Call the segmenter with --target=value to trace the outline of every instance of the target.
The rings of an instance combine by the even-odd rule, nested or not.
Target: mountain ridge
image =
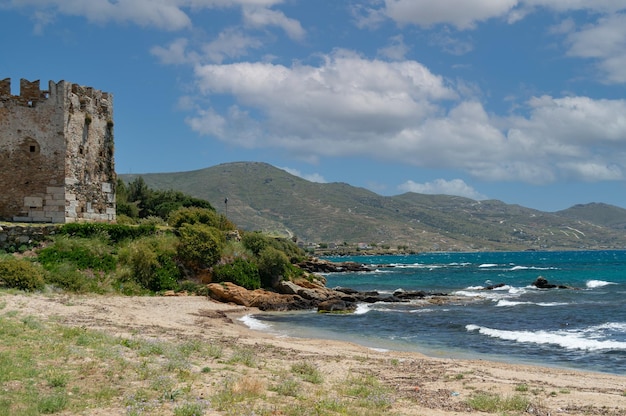
[[[478,201],[459,196],[406,193],[394,196],[382,196],[363,188],[355,187],[343,182],[319,183],[311,182],[263,162],[233,162],[186,172],[134,174],[119,174],[120,179],[128,183],[141,176],[149,187],[161,190],[173,189],[208,201],[242,229],[251,231],[258,230],[273,234],[295,238],[308,243],[363,243],[421,251],[563,250],[570,249],[626,249],[626,209],[602,203],[582,204],[560,211],[551,213],[495,200]]]

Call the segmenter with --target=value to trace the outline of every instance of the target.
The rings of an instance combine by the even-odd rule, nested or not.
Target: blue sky
[[[344,182],[388,196],[410,191],[459,195],[481,200],[496,199],[546,211],[557,211],[579,203],[600,202],[626,207],[626,0],[199,0],[0,0],[0,78],[11,78],[17,95],[20,78],[75,82],[114,94],[116,161],[117,173],[147,173],[188,171],[235,161],[264,161],[311,181]]]

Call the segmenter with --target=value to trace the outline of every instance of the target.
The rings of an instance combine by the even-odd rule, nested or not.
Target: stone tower
[[[18,96],[11,95],[11,79],[0,80],[0,221],[61,223],[84,221],[115,222],[115,196],[116,175],[114,165],[113,112],[112,95],[89,87],[85,87],[63,81],[56,83],[50,80],[48,90],[41,90],[39,81],[30,82],[24,79],[20,80],[20,92]]]

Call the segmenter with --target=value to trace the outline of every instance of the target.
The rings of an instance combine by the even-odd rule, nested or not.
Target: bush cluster
[[[231,222],[227,220],[225,216],[214,211],[203,208],[191,207],[189,208],[181,208],[171,212],[168,218],[168,224],[173,227],[178,228],[186,224],[192,225],[195,224],[202,224],[222,230],[232,230],[236,228]]]
[[[51,270],[56,266],[65,263],[70,263],[76,268],[80,270],[92,269],[106,272],[110,272],[114,270],[117,262],[112,252],[112,248],[101,238],[87,238],[81,237],[75,238],[71,238],[65,235],[57,237],[54,244],[40,250],[38,254],[38,260],[46,269]]]
[[[126,215],[118,212],[121,224],[89,223],[69,223],[60,227],[60,232],[44,247],[37,250],[33,261],[19,260],[11,256],[0,257],[0,285],[23,290],[40,290],[47,285],[73,292],[98,292],[117,291],[127,294],[137,294],[170,290],[192,290],[205,293],[207,289],[194,282],[194,276],[209,274],[213,282],[231,282],[248,289],[273,288],[282,280],[289,280],[301,273],[293,264],[303,259],[305,254],[293,241],[268,236],[258,232],[243,233],[242,241],[226,239],[236,227],[226,217],[216,212],[208,202],[192,198],[177,192],[160,192],[149,190],[142,181],[136,181],[127,188],[117,185],[127,203],[122,211],[129,209]],[[138,226],[129,215],[136,215],[129,207],[134,207],[145,214]]]
[[[122,180],[118,180],[116,190],[117,214],[126,216],[134,221],[150,217],[159,217],[166,221],[171,212],[181,208],[196,207],[215,211],[212,206],[208,201],[187,195],[179,191],[169,190],[162,191],[150,189],[146,184],[142,177],[139,177],[128,184],[124,183]]]
[[[225,238],[222,232],[216,228],[203,224],[188,224],[184,223],[178,230],[179,241],[177,253],[181,261],[188,267],[194,270],[201,270],[209,268],[214,265],[220,260],[223,247],[225,242]]]
[[[128,267],[132,273],[125,278],[137,283],[142,287],[151,291],[157,292],[165,290],[174,290],[178,288],[178,282],[181,276],[181,272],[175,260],[175,238],[171,235],[156,236],[144,237],[130,243],[125,247],[120,255],[120,262]]]
[[[269,247],[284,253],[293,264],[303,260],[305,256],[305,252],[292,241],[282,238],[277,238],[266,235],[259,232],[250,232],[244,234],[242,238],[242,242],[245,247],[252,252],[255,256],[259,256],[263,250]]]
[[[133,239],[154,234],[156,231],[156,225],[146,224],[137,226],[101,223],[68,223],[60,227],[60,233],[72,236],[88,238],[98,236],[104,236],[113,242],[117,243],[124,240]]]
[[[216,266],[213,270],[213,282],[231,282],[250,290],[261,288],[261,280],[258,267],[255,263],[241,257],[237,257],[232,262]]]
[[[0,260],[0,283],[6,287],[27,291],[41,290],[44,286],[43,272],[39,266],[27,260],[19,259],[9,256],[3,256]]]

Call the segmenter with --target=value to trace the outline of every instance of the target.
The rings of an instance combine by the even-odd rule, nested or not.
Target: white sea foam
[[[480,291],[482,292],[464,290],[460,290],[453,293],[453,294],[457,296],[476,297],[483,297],[486,292],[487,294],[487,291]]]
[[[531,302],[519,302],[511,301],[504,299],[500,299],[496,305],[496,307],[510,307],[522,305],[535,305],[543,307],[549,307],[567,305],[567,303],[557,302],[541,302],[537,303]]]
[[[485,263],[487,264],[482,264],[477,267],[482,268],[488,268],[497,267],[498,265],[499,264],[491,263]]]
[[[357,307],[357,309],[352,313],[356,315],[360,315],[368,313],[370,310],[370,308],[368,304],[358,304]]]
[[[504,299],[500,299],[496,305],[496,307],[510,307],[522,305],[527,305],[532,303],[530,302],[519,302],[511,301]]]
[[[427,313],[434,312],[435,310],[427,308],[421,308],[419,309],[415,309],[407,311],[412,314],[415,313]]]
[[[508,290],[509,293],[513,295],[518,296],[527,292],[526,288],[511,286],[506,285],[500,290]]]
[[[587,328],[585,331],[593,333],[596,333],[600,331],[608,331],[619,332],[621,333],[626,332],[626,323],[622,322],[610,322]]]
[[[546,267],[528,266],[514,266],[509,270],[513,271],[520,270],[552,270],[556,268],[552,267]]]
[[[431,270],[434,269],[442,268],[445,266],[434,264],[428,264],[414,263],[410,264],[402,263],[394,263],[389,265],[394,266],[389,269],[389,271],[393,271],[393,269],[427,269]]]
[[[522,343],[547,344],[554,344],[566,349],[575,350],[595,351],[600,350],[626,350],[626,342],[610,340],[603,340],[598,338],[597,330],[592,332],[592,327],[582,331],[514,331],[500,330],[474,325],[466,325],[467,332],[477,331],[481,334],[491,337]]]
[[[590,280],[586,282],[586,287],[591,289],[596,288],[603,287],[609,285],[613,285],[617,283],[612,282],[597,280]]]
[[[251,329],[256,330],[262,331],[266,331],[271,328],[271,325],[265,323],[255,318],[251,315],[245,315],[238,319],[244,324]]]
[[[462,290],[452,293],[457,296],[474,297],[479,297],[491,300],[497,302],[501,300],[513,298],[517,298],[527,292],[527,289],[508,285],[504,285],[487,291],[483,286],[476,286],[468,287]]]

